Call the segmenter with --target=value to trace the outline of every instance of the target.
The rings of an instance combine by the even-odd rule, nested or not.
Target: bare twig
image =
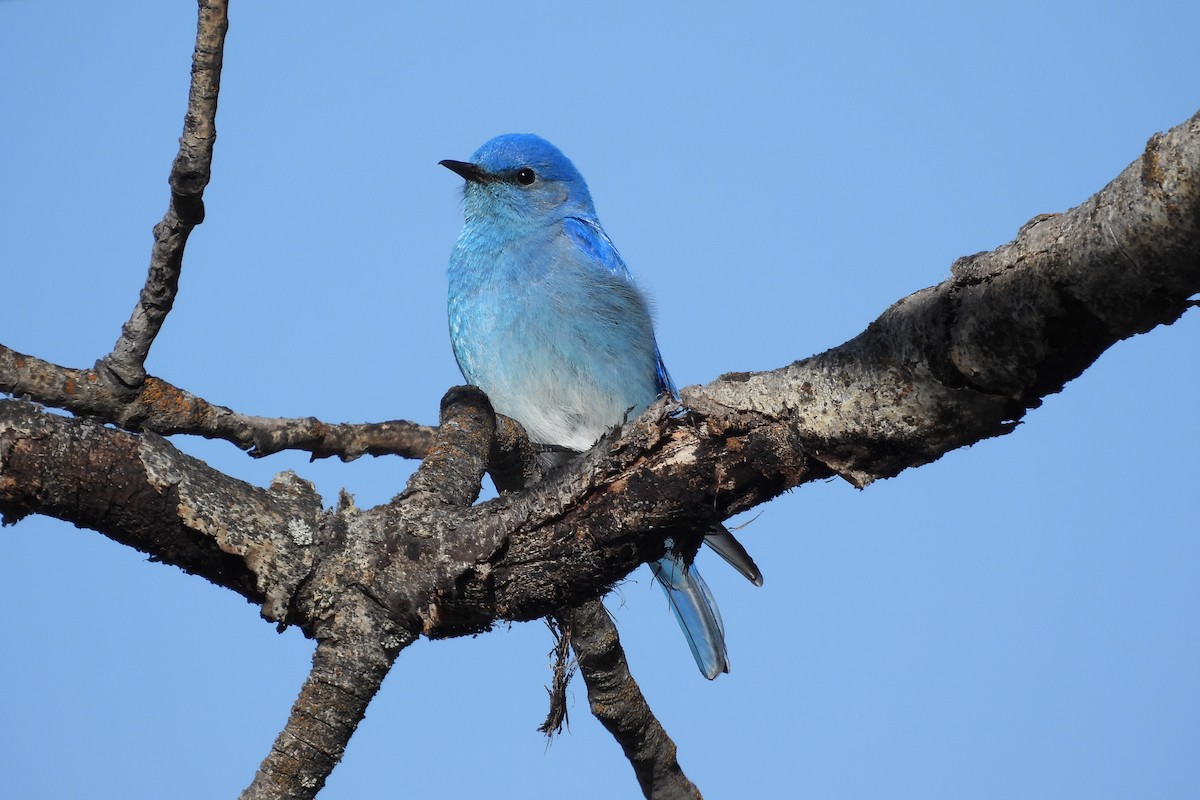
[[[314,418],[269,418],[242,414],[220,406],[146,374],[144,363],[176,297],[184,250],[191,230],[204,219],[203,193],[210,180],[224,42],[228,26],[227,0],[200,0],[187,108],[179,148],[169,175],[171,202],[162,220],[154,227],[154,241],[147,277],[136,305],[112,350],[89,371],[58,366],[0,346],[0,391],[77,413],[107,420],[133,431],[152,431],[161,435],[183,433],[227,440],[259,457],[292,448],[309,452],[316,458],[336,455],[346,462],[365,454],[423,458],[433,438],[431,428],[403,420],[358,425],[325,423]]]
[[[204,219],[202,194],[210,179],[212,153],[216,137],[215,121],[225,35],[228,28],[227,0],[200,0],[196,42],[193,55],[191,84],[180,147],[170,173],[171,203],[161,222],[154,228],[154,242],[147,279],[133,312],[111,352],[97,363],[97,371],[106,378],[111,375],[126,390],[135,390],[145,378],[144,364],[152,344],[173,304],[177,290],[184,248],[191,230]]]
[[[88,416],[98,417],[134,431],[152,431],[161,435],[183,433],[227,440],[259,457],[291,448],[311,452],[314,458],[336,455],[347,462],[364,454],[391,454],[420,458],[427,452],[433,435],[428,427],[402,420],[358,425],[325,423],[313,418],[284,419],[245,415],[208,401],[146,374],[144,364],[151,347],[173,305],[188,235],[204,218],[203,193],[210,179],[224,42],[228,27],[227,0],[200,0],[187,109],[179,149],[170,171],[171,203],[162,220],[154,227],[154,241],[148,274],[137,303],[112,351],[88,371],[58,366],[0,346],[0,391]]]
[[[323,422],[315,418],[272,418],[247,415],[210,402],[153,376],[146,376],[137,390],[116,392],[93,370],[80,370],[56,365],[0,345],[0,391],[81,415],[103,419],[133,431],[149,431],[161,435],[188,434],[229,441],[257,458],[289,449],[310,452],[314,458],[336,456],[346,462],[363,455],[397,455],[409,458],[424,458],[432,445],[434,428],[403,420],[360,424]]]
[[[645,797],[655,800],[694,800],[701,796],[697,788],[684,774],[676,759],[676,747],[650,709],[648,703],[631,674],[614,625],[602,603],[597,600],[583,603],[563,615],[572,629],[571,644],[586,684],[591,711],[617,741],[632,765]]]

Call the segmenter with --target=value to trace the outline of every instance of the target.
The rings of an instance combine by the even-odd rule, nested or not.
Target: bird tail
[[[723,525],[715,524],[704,537],[705,544],[756,586],[763,586],[763,575],[749,554],[741,544]]]
[[[710,590],[694,566],[686,564],[682,558],[670,552],[662,559],[650,564],[654,576],[666,593],[672,610],[687,640],[694,658],[702,674],[711,681],[720,674],[730,672],[724,637],[724,629],[720,614]]]

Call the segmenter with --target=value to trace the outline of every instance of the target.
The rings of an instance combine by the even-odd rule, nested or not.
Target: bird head
[[[596,219],[591,197],[584,179],[569,159],[551,143],[534,134],[504,134],[489,140],[476,151],[469,162],[446,160],[438,162],[465,179],[464,193],[466,219],[501,220],[510,225],[533,226],[550,223],[568,216]]]

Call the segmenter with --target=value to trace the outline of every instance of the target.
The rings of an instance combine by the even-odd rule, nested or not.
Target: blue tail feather
[[[729,673],[729,663],[725,645],[723,624],[713,596],[694,565],[687,565],[681,557],[669,552],[664,558],[649,565],[656,579],[666,594],[672,610],[686,638],[697,665],[706,678],[712,680],[722,673]]]

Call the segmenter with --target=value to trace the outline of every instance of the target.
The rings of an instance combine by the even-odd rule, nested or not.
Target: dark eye
[[[536,179],[536,175],[533,169],[527,167],[521,169],[517,172],[515,177],[518,184],[522,186],[528,186],[534,183]]]

